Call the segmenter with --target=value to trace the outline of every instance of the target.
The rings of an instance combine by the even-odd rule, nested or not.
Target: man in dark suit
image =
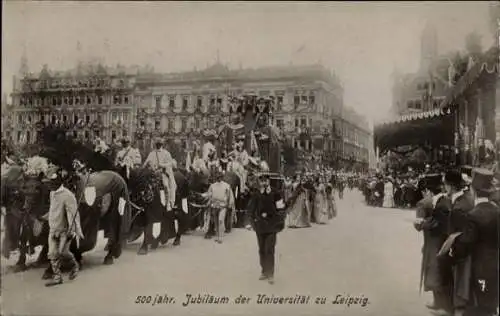
[[[493,190],[493,173],[486,169],[478,169],[473,170],[472,176],[471,191],[474,198],[474,208],[468,214],[466,227],[461,234],[458,234],[448,253],[454,260],[459,260],[470,256],[471,263],[470,278],[468,282],[472,299],[468,303],[464,315],[469,316],[494,316],[498,308],[499,300],[499,276],[498,265],[500,237],[499,231],[500,229],[499,225],[500,209],[496,204],[489,200],[489,196]]]
[[[451,203],[448,197],[442,191],[442,176],[439,174],[427,174],[425,177],[425,193],[428,203],[422,201],[421,206],[427,209],[419,212],[423,218],[419,219],[415,222],[415,228],[424,233],[424,245],[422,251],[423,256],[422,261],[421,282],[423,281],[424,291],[432,291],[434,302],[426,307],[435,311],[437,315],[445,315],[451,311],[451,280],[452,280],[450,263],[445,260],[439,260],[437,255],[442,245],[447,238],[448,224],[448,218],[451,207]]]
[[[463,231],[466,225],[468,213],[474,208],[474,201],[469,191],[465,190],[466,185],[459,170],[450,170],[445,175],[444,181],[446,191],[451,200],[452,206],[449,218],[448,234],[451,235],[457,232]],[[466,306],[467,302],[470,298],[467,282],[464,282],[468,277],[470,269],[470,260],[468,258],[461,260],[454,261],[452,266],[453,276],[453,289],[452,298],[453,306],[456,315],[460,315]]]
[[[275,258],[275,250],[277,234],[284,228],[285,214],[285,205],[281,194],[272,188],[271,189],[269,175],[264,173],[259,175],[259,190],[254,191],[249,204],[249,214],[254,231],[256,232],[258,244],[261,269],[260,280],[268,280],[269,284],[274,284]]]
[[[377,177],[377,181],[375,186],[376,200],[376,206],[381,207],[383,206],[384,194],[384,183],[382,175],[378,175]]]

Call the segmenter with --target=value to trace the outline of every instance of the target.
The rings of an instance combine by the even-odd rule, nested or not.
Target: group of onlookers
[[[497,186],[500,176],[487,169],[475,168],[477,169],[453,170],[444,173],[426,174],[421,181],[424,198],[417,203],[417,219],[414,224],[416,230],[423,232],[424,242],[422,250],[421,289],[432,292],[434,301],[426,306],[436,315],[492,316],[498,314],[498,286],[498,265],[500,237],[499,231],[500,205]]]

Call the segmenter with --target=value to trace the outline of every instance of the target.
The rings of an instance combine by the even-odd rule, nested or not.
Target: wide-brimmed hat
[[[444,182],[451,185],[456,187],[460,187],[464,185],[464,180],[461,173],[457,170],[450,170],[446,172],[444,176]]]
[[[493,191],[494,189],[493,184],[493,180],[494,176],[493,172],[487,169],[481,168],[474,168],[472,174],[472,178],[471,187],[478,191],[489,192]]]

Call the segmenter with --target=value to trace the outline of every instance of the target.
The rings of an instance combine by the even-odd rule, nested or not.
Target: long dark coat
[[[470,297],[469,285],[470,279],[471,259],[469,255],[465,258],[461,258],[457,260],[454,260],[452,269],[454,282],[453,283],[453,303],[456,308],[462,308],[466,306],[466,304]],[[450,213],[448,231],[450,235],[456,232],[461,232],[465,230],[467,223],[467,219],[468,213],[474,208],[474,202],[470,192],[466,191],[463,195],[459,196],[454,202],[452,206],[452,210]]]
[[[468,214],[467,226],[462,235],[457,238],[452,249],[453,256],[456,258],[464,258],[470,255],[472,263],[471,271],[470,288],[472,299],[470,304],[474,306],[495,310],[498,306],[499,302],[499,272],[498,268],[500,236],[499,232],[500,228],[499,220],[500,214],[500,210],[498,206],[490,202],[484,202],[476,205],[472,211]]]
[[[252,225],[256,233],[276,233],[281,231],[284,227],[285,215],[284,211],[278,211],[276,207],[276,202],[283,199],[282,198],[281,194],[271,189],[270,193],[265,192],[262,194],[258,189],[251,193],[251,197],[248,208]]]
[[[447,237],[449,212],[451,208],[451,202],[448,197],[444,196],[438,200],[434,208],[432,198],[425,198],[418,203],[419,210],[417,212],[424,220],[421,225],[416,225],[416,229],[423,231],[424,237],[424,242],[422,250],[422,257],[421,276],[420,281],[423,285],[424,291],[430,291],[439,290],[450,283],[451,275],[451,270],[448,265],[437,257],[437,255]]]

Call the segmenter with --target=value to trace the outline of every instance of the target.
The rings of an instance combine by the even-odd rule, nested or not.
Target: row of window
[[[423,110],[423,104],[422,100],[410,100],[408,101],[407,102],[407,108],[410,109]],[[432,103],[432,109],[435,109],[439,107],[440,103],[438,100],[434,100]]]
[[[75,80],[71,79],[53,80],[49,81],[47,80],[43,80],[36,82],[36,86],[43,89],[51,88],[55,89],[60,88],[81,87],[92,88],[97,88],[115,86],[121,87],[125,86],[125,79],[114,79],[116,80],[97,78],[89,78],[84,80]]]
[[[182,123],[180,128],[181,132],[185,132],[189,129],[205,129],[203,128],[215,129],[217,124],[217,123],[212,120],[203,120],[196,118],[192,121],[189,121],[188,118],[181,118],[180,122]],[[175,131],[175,123],[174,118],[169,118],[167,121],[167,131]],[[162,126],[161,121],[158,120],[154,122],[154,129],[158,131],[162,130]],[[140,121],[138,125],[142,128],[146,127],[146,121]]]
[[[112,96],[96,95],[89,95],[85,96],[63,96],[35,97],[21,97],[18,103],[22,106],[45,105],[59,106],[64,105],[82,105],[99,104],[99,105],[111,103],[115,105],[123,104],[127,105],[130,101],[129,95],[116,95]]]
[[[120,122],[128,122],[129,118],[129,114],[126,112],[111,112],[111,123]],[[70,123],[70,116],[66,115],[61,115],[51,114],[53,115],[48,115],[50,124],[56,124],[58,121],[64,123]],[[76,124],[79,122],[84,122],[87,124],[91,122],[91,115],[87,114],[86,115],[72,114],[72,123]],[[18,114],[18,123],[32,123],[34,122],[32,114]],[[100,123],[104,122],[102,115],[98,113],[93,115],[96,122]],[[46,115],[42,114],[40,117],[40,121],[46,122]]]
[[[221,107],[224,100],[219,96],[214,96],[209,98],[209,106],[212,108],[216,106]],[[190,96],[182,96],[182,108],[185,112],[188,109],[190,101]],[[175,107],[176,95],[168,95],[168,108],[174,109]],[[201,109],[203,106],[203,96],[196,96],[196,105],[197,109]],[[155,98],[155,104],[158,109],[162,106],[162,102],[163,96],[158,94]],[[276,103],[279,106],[283,105],[283,96],[277,96]]]

